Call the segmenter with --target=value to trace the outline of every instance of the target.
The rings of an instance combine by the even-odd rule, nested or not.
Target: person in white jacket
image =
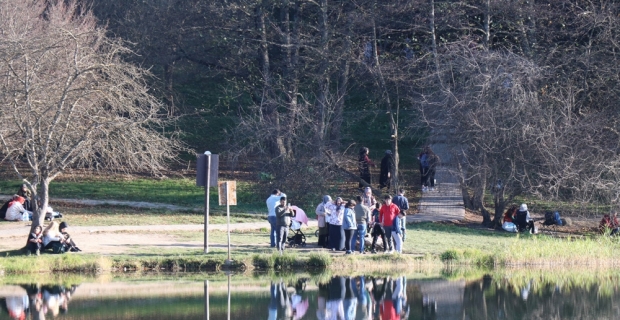
[[[6,213],[5,220],[10,221],[32,221],[32,212],[28,211],[24,208],[25,198],[15,195],[10,203]]]
[[[63,234],[59,231],[59,225],[56,221],[52,221],[43,231],[43,249],[52,249],[56,246],[64,245],[64,238]]]

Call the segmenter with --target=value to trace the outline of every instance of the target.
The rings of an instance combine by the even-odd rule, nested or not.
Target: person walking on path
[[[356,201],[350,199],[345,205],[343,221],[343,228],[345,235],[345,244],[346,254],[352,254],[352,247],[354,250],[354,243],[352,246],[352,240],[354,240],[353,234],[355,234],[357,227],[355,213],[354,208],[356,205]]]
[[[327,247],[328,244],[327,239],[328,239],[329,225],[326,220],[326,206],[330,204],[333,201],[329,195],[324,195],[321,203],[317,207],[315,211],[317,216],[318,228],[319,226],[318,245],[320,247]]]
[[[275,209],[277,220],[276,222],[278,230],[277,236],[278,238],[277,247],[282,255],[287,239],[288,235],[288,229],[291,222],[291,217],[294,217],[295,215],[294,211],[290,208],[290,204],[286,204],[287,197],[281,196],[279,205]]]
[[[440,159],[438,155],[434,153],[432,149],[428,146],[427,148],[428,168],[426,182],[426,187],[427,185],[429,191],[434,191],[435,185],[435,176],[437,168],[440,162]]]
[[[377,238],[381,237],[383,245],[383,250],[385,254],[387,248],[387,244],[384,230],[380,223],[379,216],[380,218],[380,212],[381,204],[377,203],[374,210],[372,212],[372,221],[373,225],[372,229],[371,234],[373,238],[371,248],[371,253],[376,253],[376,249]]]
[[[394,160],[392,156],[392,150],[386,150],[383,158],[381,162],[380,181],[380,186],[379,184],[380,189],[387,187],[387,191],[389,192],[392,177],[392,173],[394,169]]]
[[[371,179],[370,166],[375,167],[374,163],[368,156],[370,150],[366,147],[362,147],[360,150],[358,160],[358,166],[360,178],[366,182],[370,185],[371,183]],[[360,190],[365,186],[360,182],[359,185]]]
[[[343,223],[345,204],[341,197],[337,197],[335,202],[328,206],[325,206],[328,208],[327,213],[329,225],[329,247],[333,251],[340,251],[344,250],[345,246],[345,235],[343,227]]]
[[[282,197],[286,197],[286,194],[282,193],[279,189],[274,189],[271,195],[267,198],[266,203],[268,210],[268,220],[270,224],[270,247],[276,247],[277,237],[277,231],[276,214],[275,209],[278,205]]]
[[[420,161],[419,168],[421,180],[421,186],[422,192],[426,192],[428,190],[427,187],[427,183],[429,167],[428,150],[430,150],[430,146],[425,146],[422,151],[418,156],[418,160]]]
[[[356,222],[357,226],[356,235],[352,240],[351,244],[352,250],[355,250],[355,245],[356,241],[359,241],[360,245],[359,253],[364,254],[365,252],[365,237],[367,228],[367,224],[370,222],[370,218],[371,214],[369,207],[362,204],[362,197],[358,195],[357,199],[357,203],[354,208]]]
[[[380,222],[384,230],[386,235],[387,245],[389,248],[389,254],[394,252],[392,245],[392,230],[394,223],[394,219],[397,219],[399,214],[400,210],[397,205],[392,203],[392,198],[389,194],[384,197],[384,204],[380,210]]]
[[[399,207],[400,213],[398,219],[400,219],[400,232],[403,241],[405,241],[406,235],[406,218],[407,212],[406,212],[409,208],[408,199],[404,196],[405,192],[403,188],[399,189],[399,194],[392,199],[393,203]]]

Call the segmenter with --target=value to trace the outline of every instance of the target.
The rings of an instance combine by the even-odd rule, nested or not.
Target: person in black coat
[[[391,150],[386,150],[385,155],[381,162],[380,181],[380,189],[387,187],[388,193],[390,188],[392,176],[394,168],[394,161]]]

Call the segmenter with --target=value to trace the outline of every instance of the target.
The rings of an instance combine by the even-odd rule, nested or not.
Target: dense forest
[[[399,0],[390,1],[268,0],[110,0],[100,1],[78,0],[83,10],[92,9],[98,24],[111,39],[122,39],[133,52],[123,52],[124,59],[153,73],[149,85],[163,103],[160,113],[176,121],[165,129],[194,150],[219,152],[229,168],[248,172],[294,189],[293,181],[304,181],[299,190],[319,190],[335,180],[350,179],[343,171],[355,171],[356,154],[361,146],[371,147],[371,156],[378,159],[386,148],[396,151],[396,159],[415,169],[415,155],[426,141],[450,141],[467,208],[480,210],[490,224],[515,197],[523,195],[570,202],[616,204],[620,197],[619,114],[618,106],[620,66],[618,62],[620,6],[616,1],[544,0],[477,0],[473,1]]]

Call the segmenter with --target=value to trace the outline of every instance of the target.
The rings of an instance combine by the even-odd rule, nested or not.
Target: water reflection
[[[241,274],[222,281],[193,281],[173,280],[154,282],[141,281],[102,283],[85,283],[78,286],[25,285],[0,287],[0,319],[40,319],[51,318],[72,319],[243,319],[296,320],[307,319],[336,320],[371,319],[531,319],[609,319],[620,318],[617,282],[591,282],[581,285],[566,281],[558,283],[544,280],[540,277],[516,281],[506,278],[494,279],[489,276],[473,280],[419,279],[403,277],[370,277],[366,276],[318,278],[278,278],[265,280]]]
[[[19,287],[24,290],[15,290],[16,295],[10,295],[0,300],[0,304],[11,319],[45,319],[46,313],[55,317],[62,313],[67,313],[69,302],[77,286],[72,286],[68,288],[61,285],[48,286],[30,285],[23,285]]]

